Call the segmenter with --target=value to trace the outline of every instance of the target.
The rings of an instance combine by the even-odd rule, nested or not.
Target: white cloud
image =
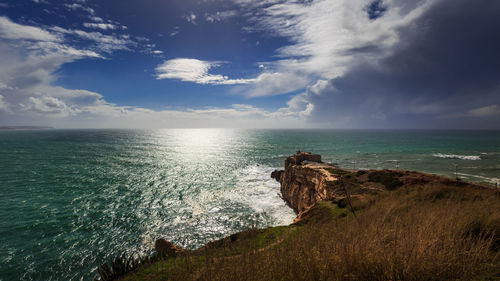
[[[192,82],[200,84],[226,85],[245,84],[251,83],[255,81],[255,79],[230,79],[226,76],[218,74],[210,74],[209,71],[211,68],[219,66],[221,62],[204,61],[190,58],[177,58],[175,59],[167,60],[156,68],[157,79],[178,79],[187,82]]]
[[[95,13],[95,12],[92,8],[85,6],[81,4],[75,3],[71,3],[73,4],[64,4],[65,7],[69,10],[73,11],[78,10],[82,10],[87,12],[92,15],[96,14]]]
[[[87,57],[102,57],[100,53],[91,50],[81,49],[68,45],[69,38],[89,41],[101,50],[112,51],[128,45],[125,39],[112,36],[107,36],[97,32],[89,32],[53,27],[46,29],[37,28],[34,34],[28,26],[16,24],[5,18],[3,26],[11,27],[15,30],[29,30],[25,35],[16,37],[16,39],[0,40],[0,114],[0,124],[5,125],[30,124],[35,125],[49,125],[57,127],[146,127],[150,128],[179,127],[297,127],[306,126],[302,118],[307,115],[309,108],[289,104],[287,107],[275,110],[268,110],[248,105],[237,104],[229,107],[222,107],[155,110],[131,106],[120,106],[107,102],[101,94],[85,90],[69,89],[52,85],[57,78],[54,74],[63,64]],[[220,75],[209,74],[209,70],[223,62],[213,62],[190,59],[174,59],[166,62],[158,67],[158,78],[170,78],[207,84],[240,84],[250,82],[254,79],[233,79]],[[12,37],[12,29],[6,28],[0,35]]]
[[[468,111],[467,114],[467,116],[476,117],[487,117],[491,116],[500,115],[500,107],[496,104],[492,105],[491,105],[473,109]]]
[[[305,75],[301,75],[297,73],[289,72],[276,72],[272,73],[266,72],[260,75],[255,79],[251,82],[256,82],[250,88],[245,90],[247,96],[252,97],[275,95],[291,92],[302,89],[307,85],[309,81]]]
[[[205,14],[205,20],[209,22],[219,22],[228,19],[237,15],[237,11],[235,10],[227,10],[225,11],[218,11],[215,13],[210,14],[208,13]]]
[[[169,33],[169,36],[172,37],[178,34],[179,34],[179,26],[175,26],[173,29],[173,31]]]
[[[88,28],[92,28],[106,30],[113,30],[118,28],[116,25],[107,23],[83,23],[83,27],[84,26]]]
[[[0,106],[2,113],[2,122],[20,122],[25,119],[29,122],[40,119],[57,117],[61,118],[80,114],[90,107],[101,106],[106,103],[100,94],[88,91],[67,89],[52,85],[57,78],[54,74],[63,64],[68,63],[84,58],[102,58],[101,52],[109,52],[113,50],[126,48],[130,41],[112,36],[107,36],[96,32],[90,33],[78,30],[69,30],[58,27],[53,27],[46,29],[14,23],[7,18],[0,16],[0,61],[3,61],[0,65]],[[75,39],[82,40],[92,49],[83,49],[70,46]]]
[[[300,90],[320,79],[332,79],[341,75],[359,61],[372,59],[374,53],[361,51],[375,46],[382,49],[397,42],[396,29],[418,16],[425,9],[425,4],[404,12],[390,1],[383,2],[392,7],[382,17],[374,21],[369,19],[365,9],[371,0],[322,0],[304,3],[300,2],[266,1],[262,2],[237,0],[235,2],[243,7],[244,13],[254,25],[250,30],[264,31],[276,36],[288,38],[292,43],[276,50],[278,60],[263,63],[262,74],[250,79],[231,79],[222,75],[208,73],[213,68],[221,63],[188,59],[176,59],[165,62],[156,69],[158,79],[175,79],[202,84],[248,84],[248,86],[236,89],[250,97],[274,95],[288,93]],[[234,9],[204,15],[206,20],[212,22],[224,20],[238,14]],[[184,18],[189,22],[196,25],[197,15],[192,12]],[[178,34],[176,29],[170,36]]]
[[[95,22],[103,22],[104,20],[100,17],[95,16],[91,16],[90,19]]]
[[[289,128],[306,127],[303,117],[304,111],[296,111],[286,108],[275,110],[265,110],[251,105],[241,104],[235,104],[226,108],[215,107],[196,109],[191,108],[179,110],[164,110],[156,111],[143,108],[131,107],[122,107],[109,104],[102,104],[102,105],[87,107],[79,115],[91,114],[87,123],[82,123],[82,126],[90,126],[107,127],[166,128],[197,128],[201,127],[256,128]],[[100,121],[97,123],[89,123],[95,119]]]
[[[61,40],[58,36],[51,33],[47,31],[37,27],[18,24],[11,21],[6,17],[0,16],[0,37],[5,39],[22,40],[47,41],[56,42]]]
[[[410,9],[401,7],[410,5],[391,0],[383,1],[388,8],[384,15],[376,20],[369,19],[366,9],[371,0],[336,0],[300,1],[263,1],[235,0],[233,1],[247,11],[246,15],[254,25],[246,27],[246,32],[263,31],[275,36],[287,38],[292,43],[276,50],[276,56],[280,59],[266,63],[267,71],[262,78],[257,80],[250,91],[250,95],[271,95],[293,91],[312,84],[318,79],[331,79],[341,76],[354,65],[365,60],[372,60],[380,56],[398,41],[396,30],[419,16],[430,4],[426,1],[416,4]],[[300,77],[301,83],[296,82],[294,88],[289,82],[290,77]],[[375,55],[373,51],[366,51],[375,48],[380,52]]]
[[[212,61],[205,61],[189,58],[177,58],[168,60],[156,67],[156,75],[157,79],[178,79],[185,82],[193,82],[199,84],[224,85],[248,85],[244,87],[237,88],[236,91],[244,93],[248,97],[256,97],[282,94],[300,90],[307,86],[308,82],[307,76],[298,72],[264,72],[255,78],[237,79],[231,79],[227,76],[209,73],[211,69],[219,66],[224,62]]]
[[[158,54],[163,54],[163,51],[159,50],[153,50],[152,53],[155,54],[160,55]]]
[[[100,52],[110,53],[116,50],[127,50],[131,46],[135,45],[128,35],[119,37],[115,35],[105,35],[99,32],[89,32],[80,30],[66,29],[59,27],[52,27],[51,30],[57,34],[64,35],[76,36],[81,39],[88,40],[93,43],[96,50]]]
[[[59,99],[49,96],[44,96],[40,97],[29,97],[27,104],[20,104],[21,108],[24,110],[37,113],[55,115],[63,116],[67,116],[75,112],[68,105]]]
[[[151,40],[150,39],[142,36],[136,36],[135,39],[141,41],[147,42]]]
[[[296,95],[287,102],[288,107],[280,109],[283,114],[297,115],[305,119],[311,115],[315,108],[314,104],[310,100],[312,96],[317,96],[321,94],[326,91],[334,91],[332,84],[325,80],[319,80],[313,85],[308,87],[304,93],[298,94]]]
[[[197,19],[196,13],[195,15],[192,11],[189,15],[185,16],[185,18],[189,23],[196,24],[196,17]]]

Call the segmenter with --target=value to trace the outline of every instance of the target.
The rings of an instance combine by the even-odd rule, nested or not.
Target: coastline
[[[458,179],[452,179],[435,175],[403,170],[357,170],[341,169],[332,165],[322,162],[320,155],[300,151],[285,160],[284,170],[276,170],[270,176],[281,183],[281,197],[297,212],[297,216],[293,223],[285,228],[285,233],[292,231],[297,227],[317,224],[324,220],[329,221],[324,214],[333,214],[337,217],[356,218],[356,213],[370,203],[373,198],[382,194],[395,193],[399,190],[404,190],[408,193],[410,189],[432,188],[434,186],[442,186],[471,192],[475,190],[480,192],[484,191],[499,195],[500,193],[490,186],[466,182]],[[232,249],[240,247],[247,240],[251,240],[262,235],[268,235],[270,230],[274,231],[278,228],[259,229],[252,229],[234,234],[219,240],[210,242],[200,248],[193,251],[187,251],[163,239],[158,239],[155,244],[160,257],[160,261],[174,259],[188,255],[205,255],[209,252],[228,247]],[[277,245],[282,243],[286,238],[275,239],[275,237],[267,243],[253,249],[254,253],[264,252]],[[139,273],[136,268],[126,275],[124,280],[143,280],[134,278],[149,265],[138,266]],[[232,255],[215,257],[216,261],[242,257],[237,250]]]
[[[77,275],[75,268],[80,270],[84,280],[93,280],[99,264],[125,252],[142,256],[152,253],[155,240],[163,236],[174,243],[193,250],[213,241],[252,227],[261,228],[290,224],[297,215],[280,197],[280,184],[268,176],[275,168],[283,169],[284,159],[298,148],[322,154],[322,160],[342,168],[352,168],[355,159],[357,169],[396,169],[397,163],[389,160],[399,160],[401,169],[419,171],[454,177],[454,163],[458,164],[459,176],[466,181],[493,182],[499,177],[498,133],[403,132],[399,131],[384,132],[311,130],[278,131],[256,130],[245,131],[219,130],[77,130],[56,129],[50,130],[4,131],[0,135],[2,162],[2,206],[9,211],[4,213],[5,229],[17,229],[3,233],[4,242],[0,250],[6,258],[0,274],[3,279],[68,280]],[[433,157],[434,152],[449,155],[480,156],[481,160],[468,160]],[[37,242],[36,255],[30,255],[31,247],[26,241]],[[460,174],[484,175],[487,179],[477,179]],[[27,272],[20,272],[18,268],[27,268]]]

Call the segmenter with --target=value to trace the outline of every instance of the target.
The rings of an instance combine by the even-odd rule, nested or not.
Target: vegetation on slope
[[[352,204],[356,214],[331,202],[321,202],[304,215],[302,220],[293,225],[259,230],[252,229],[208,244],[203,248],[142,266],[122,280],[500,280],[500,194],[490,189],[473,188],[451,182],[412,180],[420,184],[408,184],[408,180],[400,181],[390,175],[365,173],[351,173],[353,183],[358,184],[364,180],[384,185],[390,191],[353,198]]]

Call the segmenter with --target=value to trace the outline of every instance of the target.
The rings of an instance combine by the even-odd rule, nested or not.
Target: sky
[[[63,128],[194,128],[217,127],[248,128],[421,129],[500,129],[500,2],[488,0],[305,0],[293,1],[271,0],[98,0],[0,0],[0,126],[36,125]]]

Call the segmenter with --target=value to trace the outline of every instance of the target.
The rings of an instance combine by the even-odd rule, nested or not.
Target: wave
[[[453,159],[468,160],[481,160],[481,157],[477,155],[460,155],[448,154],[436,153],[438,154],[433,154],[434,157],[449,159]]]
[[[173,221],[180,224],[189,223],[195,223],[200,220],[205,221],[222,216],[240,214],[240,218],[249,216],[254,218],[258,221],[259,227],[285,225],[292,223],[297,214],[287,205],[280,195],[280,184],[274,179],[270,177],[271,172],[276,168],[256,164],[234,170],[231,175],[228,175],[232,182],[230,185],[222,189],[215,190],[211,189],[204,189],[191,196],[187,196],[184,200],[190,210],[191,216],[187,218],[180,216]],[[250,222],[238,222],[237,225],[249,223]],[[247,209],[243,211],[242,206]]]
[[[265,213],[273,219],[272,225],[287,225],[291,223],[296,216],[293,210],[287,206],[283,199],[280,196],[280,185],[276,180],[271,178],[270,175],[275,168],[266,166],[254,165],[237,170],[237,180],[234,188],[230,193],[225,195],[231,200],[242,203],[248,206],[258,213]]]
[[[463,173],[458,173],[458,175],[466,177],[479,179],[483,181],[494,185],[500,182],[500,178],[489,177],[478,175]]]

